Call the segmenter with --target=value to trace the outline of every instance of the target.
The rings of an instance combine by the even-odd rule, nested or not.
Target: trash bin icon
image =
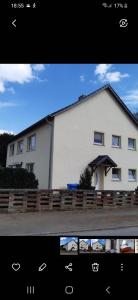
[[[93,263],[92,266],[92,271],[94,272],[98,272],[99,270],[99,264],[97,263]]]

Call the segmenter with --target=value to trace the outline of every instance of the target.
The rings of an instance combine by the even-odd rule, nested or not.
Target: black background
[[[23,299],[43,299],[55,296],[62,299],[67,297],[71,298],[86,297],[88,296],[106,299],[108,297],[113,299],[116,297],[133,297],[137,291],[137,280],[138,254],[89,254],[67,255],[60,255],[60,241],[59,237],[1,237],[0,265],[1,291],[1,299],[11,298],[18,299],[23,297]],[[26,295],[27,286],[35,286],[35,295]],[[65,292],[65,286],[73,286],[75,292],[71,295],[67,295]],[[12,263],[16,263],[20,263],[21,267],[19,271],[15,272],[12,268]],[[38,272],[38,267],[45,261],[48,267],[42,272]],[[99,263],[99,271],[95,273],[92,270],[92,263]],[[73,271],[71,272],[65,269],[65,266],[71,262],[73,265]],[[110,285],[110,295],[105,291]],[[123,263],[123,273],[120,269],[121,263]]]
[[[138,57],[138,45],[136,37],[137,27],[137,19],[134,12],[137,10],[136,4],[129,1],[120,1],[123,3],[128,3],[128,9],[103,8],[101,2],[118,2],[116,1],[93,1],[90,3],[87,1],[76,4],[72,1],[62,2],[53,2],[39,1],[38,9],[25,8],[23,9],[12,9],[10,5],[11,1],[4,2],[0,12],[1,16],[0,20],[1,24],[1,60],[5,60],[5,62],[21,61],[24,62],[36,62],[85,63],[114,62],[127,63],[136,61]],[[128,21],[128,26],[120,29],[119,20],[125,17]],[[17,28],[12,25],[13,19],[16,19]],[[32,3],[33,1],[27,1]]]

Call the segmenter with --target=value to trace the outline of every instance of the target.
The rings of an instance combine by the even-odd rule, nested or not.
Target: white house
[[[12,140],[8,146],[7,153],[7,167],[21,167],[26,168],[30,171],[34,172],[39,182],[39,188],[66,188],[68,183],[79,183],[80,175],[88,165],[93,172],[92,183],[97,189],[118,190],[133,190],[137,187],[138,183],[138,122],[110,85],[107,85],[88,95],[79,97],[76,102],[66,107],[47,116],[31,126],[16,135]]]
[[[95,251],[100,251],[104,249],[102,248],[104,248],[102,244],[97,241],[93,243],[91,243],[92,250]]]
[[[77,245],[76,241],[72,240],[68,242],[69,243],[64,244],[63,248],[67,251],[77,251],[78,249],[78,243]]]
[[[89,245],[86,241],[82,240],[79,240],[79,250],[88,250]]]

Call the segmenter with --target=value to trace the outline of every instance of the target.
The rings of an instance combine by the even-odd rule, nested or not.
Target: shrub
[[[11,189],[9,188],[18,189],[25,189],[31,188],[29,189],[37,188],[38,186],[38,179],[37,181],[34,174],[29,172],[25,169],[21,168],[0,168],[0,188],[3,189]]]
[[[87,168],[89,167],[85,168],[84,173],[80,175],[79,188],[80,189],[90,189],[88,190],[92,189],[95,189],[95,187],[91,186],[92,174],[92,172]]]

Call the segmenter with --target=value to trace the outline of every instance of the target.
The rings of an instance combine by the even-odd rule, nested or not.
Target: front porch
[[[117,167],[117,164],[107,155],[100,155],[90,163],[88,165],[89,169],[90,167],[91,169],[93,184],[91,185],[94,185],[96,190],[104,190],[104,180],[111,168],[113,168]]]

